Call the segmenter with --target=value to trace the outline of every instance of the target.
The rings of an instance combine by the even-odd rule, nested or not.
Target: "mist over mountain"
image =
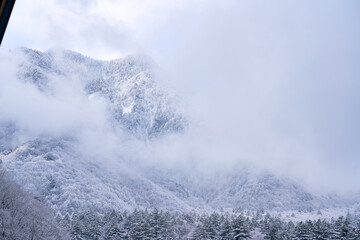
[[[13,76],[1,81],[8,82],[1,91],[0,99],[4,104],[0,109],[1,116],[0,133],[0,159],[1,167],[11,174],[18,183],[58,213],[65,214],[87,209],[98,210],[115,209],[119,211],[150,208],[156,208],[174,212],[206,212],[223,209],[273,210],[278,211],[294,210],[299,211],[314,211],[319,209],[350,206],[350,202],[343,201],[340,197],[326,193],[314,193],[293,179],[244,163],[233,164],[226,168],[226,158],[223,166],[196,159],[208,155],[190,152],[187,144],[191,144],[189,132],[194,126],[183,107],[180,97],[168,91],[156,82],[156,64],[147,56],[132,56],[112,61],[98,61],[68,50],[54,49],[44,52],[23,48],[1,55],[1,67],[13,72]]]
[[[90,0],[61,1],[24,0],[16,1],[0,50],[0,240],[69,239],[83,240],[140,239],[360,239],[360,124],[360,14],[360,2],[355,0],[250,1],[228,0],[221,1],[163,0]]]

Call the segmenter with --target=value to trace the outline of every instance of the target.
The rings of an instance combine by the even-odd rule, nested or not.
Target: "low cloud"
[[[48,93],[42,91],[33,83],[23,81],[18,79],[18,64],[26,58],[18,52],[10,53],[1,52],[0,69],[4,76],[0,79],[0,120],[4,122],[7,121],[13,121],[19,124],[23,130],[28,132],[31,135],[36,135],[47,134],[60,135],[67,132],[80,131],[84,128],[95,129],[103,129],[110,128],[106,116],[106,102],[100,98],[94,98],[90,99],[84,94],[83,87],[79,81],[73,81],[69,78],[58,76],[54,76],[51,80],[52,91]]]
[[[187,1],[117,1],[108,0],[90,2],[78,1],[70,2],[46,1],[30,6],[30,1],[22,1],[15,10],[5,46],[10,49],[18,44],[38,48],[43,50],[55,45],[79,51],[87,55],[105,59],[124,56],[130,53],[143,53],[151,55],[161,68],[158,82],[181,93],[188,106],[184,111],[192,123],[187,132],[180,136],[172,136],[146,148],[146,152],[152,152],[156,158],[172,164],[196,161],[203,168],[217,169],[241,162],[245,162],[267,168],[298,179],[317,189],[344,191],[358,191],[359,171],[360,113],[359,102],[360,52],[359,3],[355,1],[303,1],[299,2],[279,1]],[[8,105],[0,109],[1,115],[15,118],[30,129],[59,132],[80,126],[103,128],[108,128],[105,112],[106,105],[99,99],[92,102],[79,93],[80,86],[69,85],[56,96],[43,96],[32,86],[1,78],[0,100]],[[37,28],[23,28],[26,20]],[[39,17],[32,20],[35,12]],[[57,117],[48,119],[49,115]]]

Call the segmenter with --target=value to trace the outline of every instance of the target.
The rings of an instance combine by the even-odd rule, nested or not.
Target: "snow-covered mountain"
[[[43,53],[28,49],[19,49],[25,56],[25,60],[20,63],[19,68],[19,78],[33,83],[40,89],[45,92],[51,92],[51,79],[55,77],[67,78],[79,82],[84,85],[84,91],[89,97],[98,94],[110,101],[110,105],[113,119],[124,129],[130,132],[135,136],[144,139],[151,138],[163,134],[178,132],[184,129],[187,123],[183,115],[177,111],[174,101],[169,94],[158,87],[155,82],[153,77],[152,70],[154,64],[151,59],[145,56],[129,56],[125,58],[111,61],[99,61],[88,58],[72,51],[58,50],[53,49]]]
[[[280,177],[265,171],[255,171],[241,166],[227,172],[219,173],[209,176],[203,175],[195,169],[189,172],[184,169],[170,169],[151,164],[141,165],[141,159],[135,159],[137,155],[124,153],[128,148],[119,145],[119,153],[113,157],[111,164],[105,164],[99,155],[80,149],[82,140],[70,131],[56,136],[50,134],[36,135],[33,139],[16,137],[20,127],[14,122],[8,121],[0,124],[0,165],[13,176],[15,180],[57,212],[70,213],[80,209],[106,209],[129,210],[137,208],[154,208],[165,209],[173,212],[196,211],[208,211],[225,208],[261,209],[276,210],[312,210],[327,207],[340,206],[339,201],[334,198],[312,194],[290,179]],[[53,78],[77,83],[82,86],[82,93],[90,99],[96,97],[103,99],[107,105],[106,116],[116,137],[118,130],[129,138],[148,146],[151,142],[173,134],[181,135],[190,123],[178,107],[176,98],[157,85],[153,71],[155,64],[146,56],[132,56],[112,61],[98,61],[70,51],[60,50],[51,50],[44,53],[28,49],[19,49],[13,52],[20,57],[17,66],[18,79],[36,86],[43,95],[56,95]],[[152,158],[151,154],[141,158]]]

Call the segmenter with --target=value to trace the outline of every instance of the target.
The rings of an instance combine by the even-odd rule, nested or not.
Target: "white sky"
[[[70,1],[50,0],[19,0],[16,3],[3,47],[9,49],[21,46],[25,46],[41,50],[46,50],[51,47],[57,47],[68,48],[96,58],[109,59],[126,55],[132,53],[148,51],[148,45],[155,31],[163,26],[174,11],[181,11],[189,1],[174,0],[170,1],[164,0],[79,0]]]

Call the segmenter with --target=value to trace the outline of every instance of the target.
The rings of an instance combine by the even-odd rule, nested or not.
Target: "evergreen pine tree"
[[[129,234],[130,238],[136,240],[149,240],[151,239],[151,235],[149,229],[150,228],[149,225],[146,220],[141,220],[141,221],[133,226]]]
[[[264,239],[272,240],[276,240],[279,239],[278,232],[279,230],[277,225],[272,222],[271,221],[268,227],[266,233],[265,231]]]
[[[343,223],[341,229],[340,238],[343,239],[349,239],[349,238],[352,234],[352,229],[350,225],[350,223],[348,219],[349,218],[346,218]]]
[[[295,226],[292,221],[290,221],[283,227],[279,228],[278,235],[278,239],[281,240],[290,240],[295,228]]]
[[[354,239],[359,240],[360,240],[360,219],[359,219],[356,226],[354,230]]]
[[[218,237],[217,230],[216,232],[216,227],[213,223],[210,218],[206,218],[204,222],[202,228],[203,226],[204,237],[205,235],[206,239],[217,239]]]
[[[221,226],[221,221],[225,220],[219,216],[221,215],[215,212],[213,213],[209,216],[209,221],[211,226],[213,226],[215,231],[216,231],[217,234],[219,234]]]
[[[312,239],[315,240],[324,240],[329,239],[329,228],[328,223],[327,225],[325,221],[321,221],[319,218],[313,225],[313,234]]]
[[[309,230],[305,224],[301,221],[296,225],[295,230],[293,235],[293,239],[296,240],[307,240],[311,239],[309,232]]]
[[[230,240],[232,236],[231,234],[232,230],[232,227],[230,222],[229,219],[226,218],[223,222],[220,229],[220,234],[219,236],[221,240]]]
[[[215,239],[217,238],[217,234],[214,228],[208,218],[204,218],[203,220],[202,218],[202,223],[198,225],[197,224],[193,238],[196,239],[204,239],[202,240],[209,239]]]
[[[336,239],[342,239],[343,231],[344,219],[342,216],[338,218],[335,222],[332,227],[331,238]]]
[[[149,227],[150,235],[151,239],[170,239],[171,237],[170,222],[170,216],[167,216],[169,215],[163,213],[162,211],[160,212],[156,209],[155,208],[151,214],[150,213],[149,220]]]
[[[206,236],[203,230],[203,224],[201,223],[199,223],[196,227],[193,234],[192,239],[197,240],[202,240],[206,239]]]
[[[104,240],[119,240],[128,239],[128,237],[126,231],[124,229],[120,229],[117,225],[113,225],[113,226],[109,228],[109,230],[105,233]]]
[[[243,216],[241,215],[240,215],[232,221],[232,227],[231,234],[234,240],[250,239],[250,232]]]

